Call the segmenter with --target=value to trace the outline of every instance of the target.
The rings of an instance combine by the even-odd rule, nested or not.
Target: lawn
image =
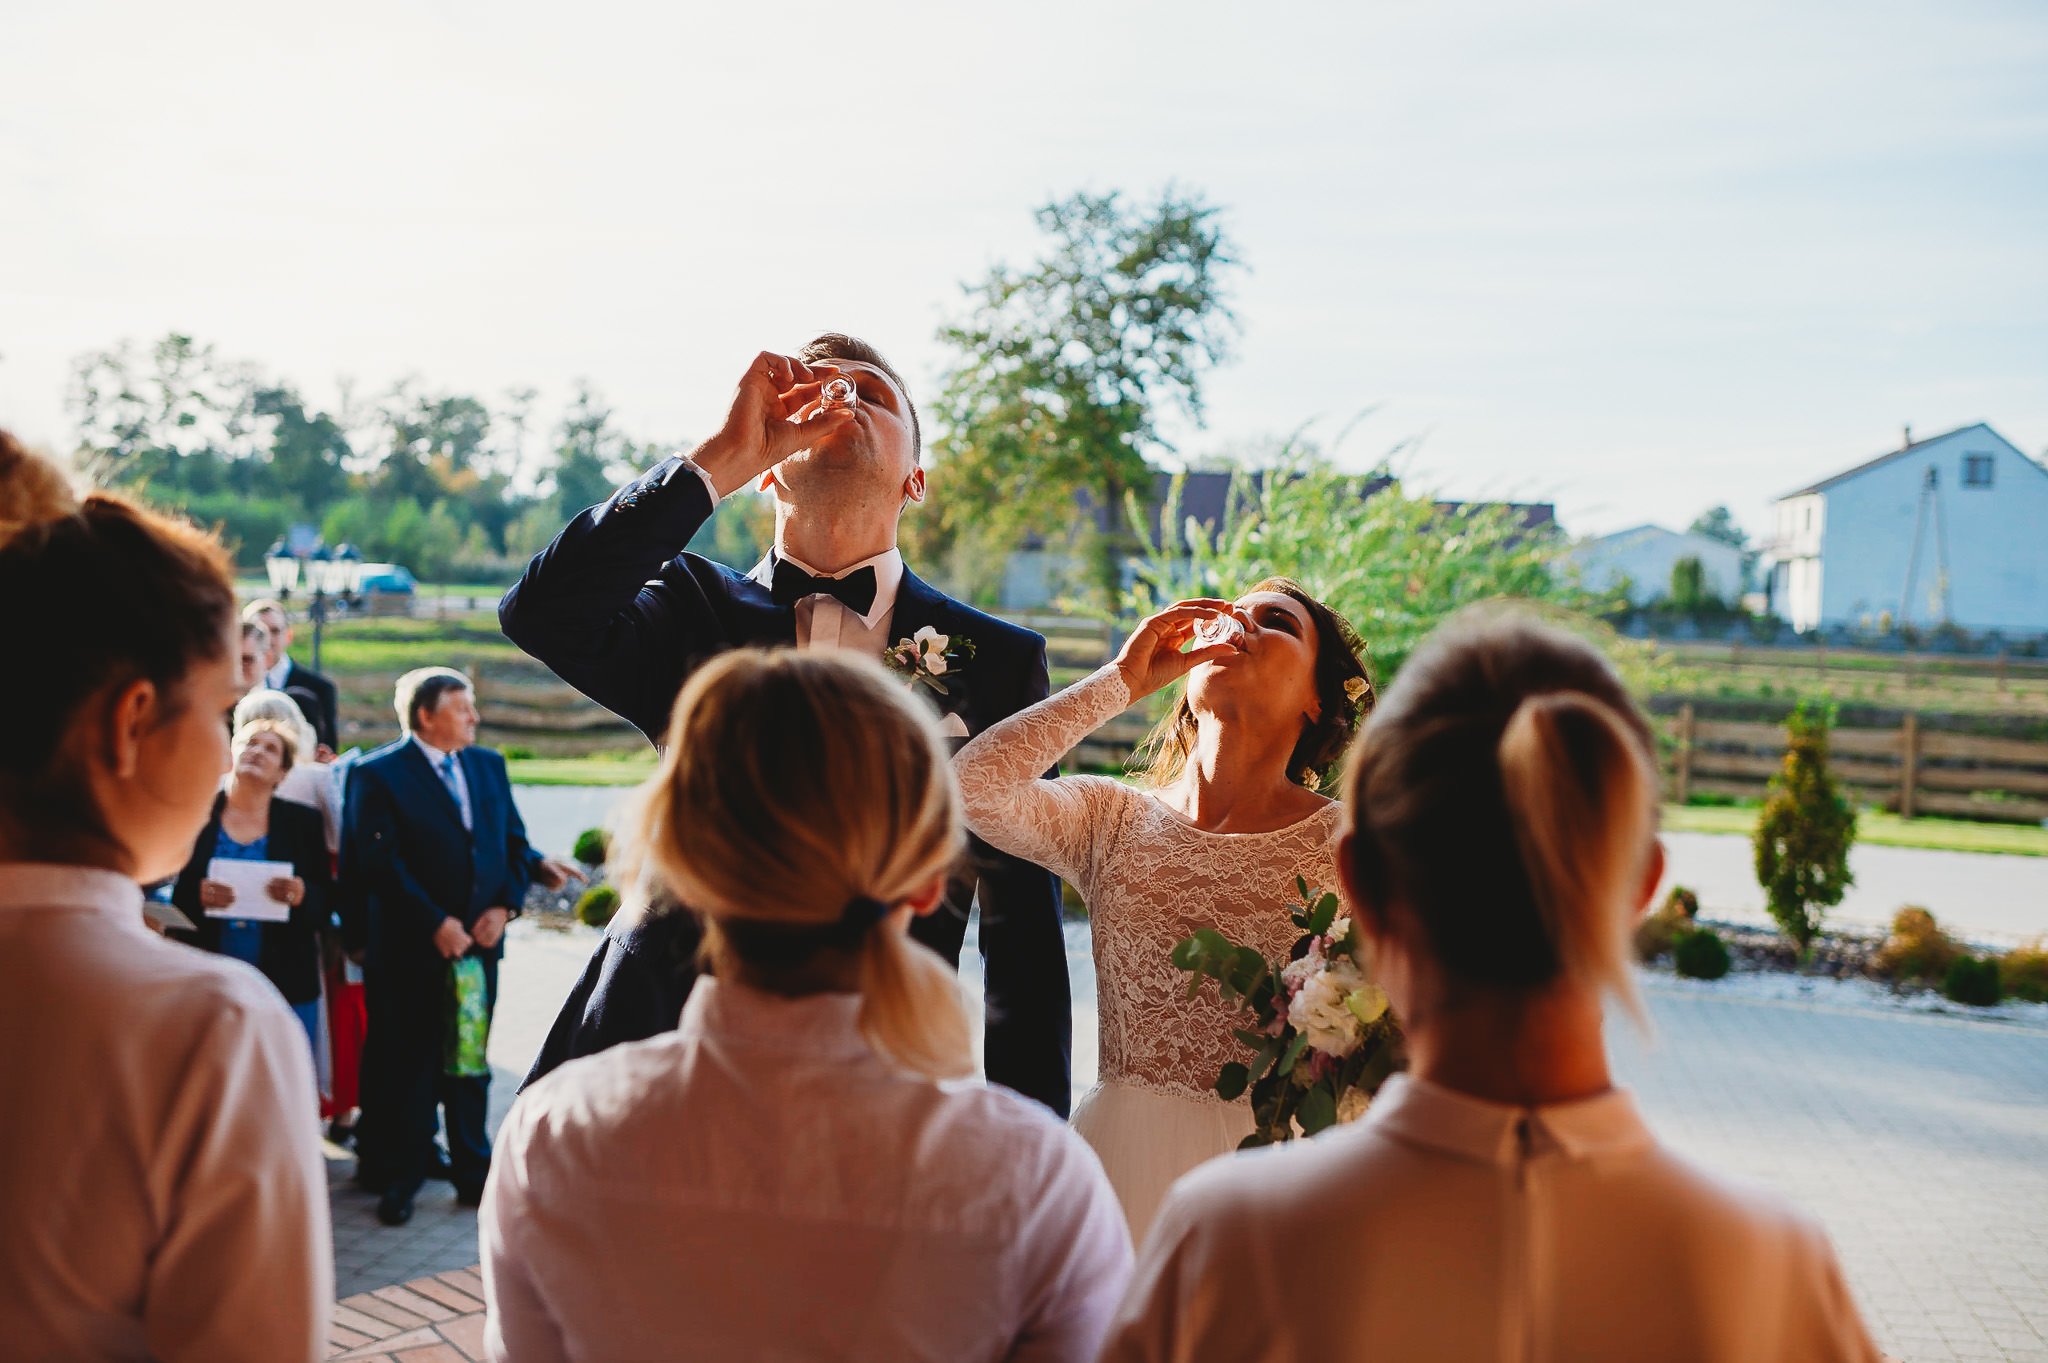
[[[1863,810],[1858,818],[1857,841],[1873,845],[1969,852],[1979,852],[2048,857],[2048,828],[2029,825],[1988,823],[1927,817],[1906,820],[1884,811]],[[1759,809],[1755,806],[1664,806],[1663,827],[1670,831],[1748,836],[1753,832]]]
[[[579,758],[533,758],[509,759],[507,763],[511,781],[515,784],[542,786],[625,786],[639,783],[654,770],[655,758],[651,752],[623,756],[599,756]]]

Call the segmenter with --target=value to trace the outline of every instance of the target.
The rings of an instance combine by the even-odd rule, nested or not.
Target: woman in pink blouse
[[[905,934],[913,915],[934,911],[965,846],[959,802],[938,728],[899,681],[862,657],[832,651],[732,652],[698,670],[678,698],[659,771],[644,788],[637,840],[642,875],[703,916],[708,976],[693,988],[677,1031],[565,1064],[520,1097],[500,1134],[480,1224],[492,1359],[861,1358],[900,1360],[1092,1360],[1129,1273],[1131,1252],[1120,1209],[1092,1152],[1048,1111],[1008,1092],[971,1082],[973,1030],[951,969]]]
[[[1628,935],[1662,874],[1650,732],[1607,662],[1586,643],[1520,615],[1488,612],[1454,621],[1412,657],[1368,723],[1351,756],[1339,864],[1382,982],[1404,1024],[1413,1070],[1387,1082],[1362,1121],[1289,1148],[1208,1164],[1178,1184],[1154,1228],[1106,1360],[1409,1359],[1809,1363],[1877,1357],[1820,1227],[1767,1193],[1731,1184],[1664,1149],[1611,1078],[1601,1032],[1603,994],[1638,1014]]]
[[[312,1071],[304,1034],[274,987],[251,967],[165,940],[145,927],[140,885],[175,875],[207,820],[229,754],[222,716],[240,693],[229,560],[212,537],[106,494],[75,497],[59,472],[0,432],[0,635],[16,652],[0,670],[0,1086],[0,1357],[34,1359],[287,1363],[325,1357],[333,1281],[325,1168],[316,1137]]]

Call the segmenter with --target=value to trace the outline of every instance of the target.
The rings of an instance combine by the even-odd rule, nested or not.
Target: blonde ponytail
[[[862,959],[860,1028],[871,1045],[906,1069],[938,1079],[963,1077],[973,1072],[973,1037],[970,1019],[961,999],[957,976],[941,959],[886,922],[869,931]]]
[[[1375,709],[1347,764],[1345,795],[1350,870],[1365,900],[1404,907],[1424,929],[1432,955],[1447,973],[1473,985],[1515,990],[1540,989],[1563,976],[1611,992],[1641,1021],[1628,946],[1634,903],[1653,852],[1657,806],[1651,730],[1607,660],[1587,642],[1517,609],[1470,607],[1425,640]]]
[[[626,874],[656,883],[704,918],[703,959],[720,975],[739,967],[781,992],[800,994],[815,988],[815,960],[832,954],[858,959],[862,1033],[876,1050],[907,1070],[937,1078],[958,1077],[972,1070],[972,1029],[955,975],[939,957],[908,938],[894,911],[956,867],[966,847],[960,802],[943,740],[927,712],[876,663],[847,653],[738,650],[699,668],[676,700],[660,768],[645,786],[623,850]]]
[[[1640,1021],[1645,1015],[1630,963],[1629,930],[1655,822],[1656,779],[1638,739],[1608,705],[1582,692],[1560,690],[1523,699],[1504,727],[1496,751],[1516,846],[1533,897],[1563,972],[1592,987],[1611,991]]]

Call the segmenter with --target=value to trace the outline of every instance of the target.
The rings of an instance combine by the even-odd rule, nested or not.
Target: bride
[[[1289,918],[1298,875],[1322,890],[1338,887],[1333,855],[1341,807],[1314,790],[1371,705],[1371,692],[1356,636],[1338,615],[1290,580],[1275,577],[1233,602],[1203,599],[1179,602],[1142,622],[1113,662],[1058,694],[993,726],[964,747],[954,760],[970,825],[988,844],[1046,867],[1077,887],[1090,909],[1100,1024],[1099,1082],[1077,1106],[1072,1124],[1098,1153],[1139,1243],[1172,1182],[1200,1162],[1233,1149],[1254,1128],[1248,1103],[1220,1101],[1211,1086],[1225,1061],[1242,1058],[1228,1012],[1209,989],[1192,999],[1169,957],[1175,942],[1210,927],[1271,957],[1285,954],[1299,935]],[[1188,688],[1153,737],[1137,787],[1102,776],[1040,777],[1101,724],[1185,674]],[[1196,629],[1219,618],[1236,622],[1236,637],[1211,644]]]

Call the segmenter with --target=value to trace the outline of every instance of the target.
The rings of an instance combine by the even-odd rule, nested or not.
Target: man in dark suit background
[[[377,1216],[389,1226],[409,1221],[418,1189],[434,1165],[437,1104],[446,1125],[451,1180],[463,1205],[477,1205],[489,1168],[488,1077],[445,1074],[444,1053],[451,1018],[450,963],[466,956],[482,961],[488,1009],[494,1009],[504,929],[523,904],[535,864],[501,756],[473,745],[479,718],[468,678],[450,669],[421,669],[399,679],[395,701],[405,735],[357,764],[349,783],[345,819],[346,879],[353,888],[343,936],[351,949],[363,948],[368,1030],[362,1068],[362,1117],[357,1134],[358,1181],[382,1193]]]
[[[310,693],[318,709],[308,714],[320,744],[330,755],[338,749],[338,700],[336,687],[330,679],[301,665],[287,654],[292,632],[289,614],[279,602],[265,598],[249,602],[243,609],[242,620],[261,624],[269,635],[269,650],[264,662],[265,671],[260,685],[286,693],[296,688]],[[307,760],[315,760],[315,754],[305,754]]]
[[[793,357],[764,352],[748,366],[719,432],[686,457],[672,457],[573,520],[506,595],[499,612],[505,634],[569,682],[661,743],[675,697],[692,670],[720,651],[741,646],[847,647],[878,657],[928,628],[946,637],[949,652],[942,693],[920,685],[955,745],[1049,693],[1044,638],[944,596],[906,568],[895,541],[902,510],[925,499],[918,419],[905,384],[877,351],[853,337],[828,332]],[[986,984],[985,1065],[989,1078],[1066,1114],[1069,1103],[1070,1003],[1057,879],[974,839],[971,875],[950,887],[947,911],[921,917],[911,931],[957,965],[971,903],[979,902]],[[568,1059],[675,1027],[692,978],[696,927],[686,913],[625,913],[615,920],[560,1014],[527,1082]],[[725,496],[749,486],[774,496],[775,549],[746,575],[681,550]],[[858,392],[847,408],[822,401],[825,380],[848,379]]]

